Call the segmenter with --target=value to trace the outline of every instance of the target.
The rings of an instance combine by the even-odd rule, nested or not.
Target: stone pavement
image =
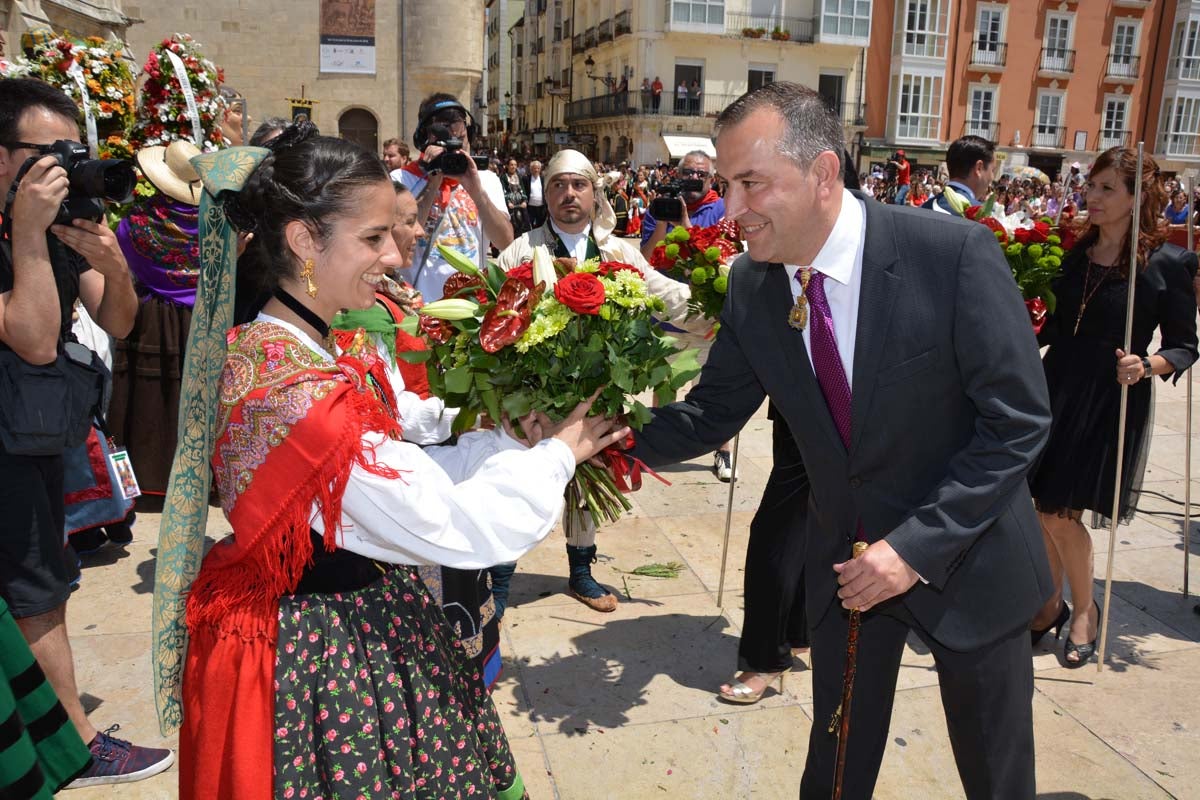
[[[747,528],[770,467],[770,424],[761,411],[743,431],[723,611],[716,606],[727,487],[714,479],[708,457],[664,471],[671,488],[647,479],[630,516],[600,532],[597,578],[620,592],[623,602],[612,615],[595,614],[564,593],[567,567],[561,530],[521,562],[502,634],[505,668],[494,697],[533,800],[724,798],[796,798],[811,721],[811,682],[801,659],[779,695],[773,690],[755,706],[730,706],[715,700],[715,688],[733,674],[742,608],[741,588]],[[1133,525],[1119,529],[1107,668],[1063,669],[1060,643],[1048,637],[1036,651],[1034,708],[1038,750],[1037,778],[1040,800],[1129,800],[1200,797],[1200,618],[1181,596],[1185,383],[1175,387],[1158,383],[1153,448],[1144,488],[1149,492]],[[94,556],[69,607],[69,623],[83,699],[98,727],[121,723],[121,736],[146,744],[160,743],[150,689],[149,630],[158,516],[139,516],[133,545]],[[889,744],[875,796],[880,800],[957,798],[962,795],[948,741],[932,660],[919,643],[910,643],[902,664]],[[143,783],[69,792],[71,800],[110,798],[175,798],[175,769]],[[647,578],[626,574],[644,563],[671,561],[686,565],[677,579]],[[1095,531],[1097,575],[1104,576],[1108,531]],[[210,521],[210,534],[217,539],[229,530],[218,513]],[[1191,560],[1192,591],[1200,591],[1200,556]],[[1200,552],[1200,525],[1193,523],[1192,553]],[[1200,438],[1192,454],[1193,469],[1200,475]],[[1200,479],[1192,483],[1200,501]]]

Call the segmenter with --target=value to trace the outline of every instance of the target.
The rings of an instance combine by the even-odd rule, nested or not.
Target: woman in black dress
[[[1062,277],[1056,282],[1057,308],[1039,335],[1040,344],[1050,346],[1043,360],[1053,417],[1049,440],[1030,482],[1042,524],[1050,563],[1059,590],[1031,623],[1034,643],[1053,627],[1057,636],[1067,619],[1071,620],[1064,652],[1066,666],[1076,668],[1086,663],[1095,650],[1100,612],[1093,598],[1093,550],[1089,532],[1081,522],[1084,510],[1092,511],[1092,528],[1110,525],[1116,464],[1116,446],[1121,384],[1129,387],[1127,420],[1118,519],[1127,523],[1134,514],[1150,442],[1153,375],[1179,378],[1197,358],[1196,299],[1191,285],[1197,269],[1197,256],[1167,242],[1161,212],[1167,198],[1155,163],[1148,155],[1144,158],[1132,349],[1128,355],[1122,350],[1125,325],[1136,150],[1115,147],[1101,154],[1091,169],[1087,184],[1088,215],[1077,243],[1065,258]],[[1064,575],[1076,606],[1072,616],[1060,594]],[[1156,327],[1161,331],[1161,348],[1152,356],[1147,352]]]

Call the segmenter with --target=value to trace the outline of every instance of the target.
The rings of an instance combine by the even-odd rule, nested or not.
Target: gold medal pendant
[[[789,326],[796,330],[803,330],[806,326],[808,319],[808,303],[806,295],[807,286],[811,277],[811,270],[803,269],[798,272],[801,286],[801,293],[795,298],[795,302],[789,313],[788,322]]]

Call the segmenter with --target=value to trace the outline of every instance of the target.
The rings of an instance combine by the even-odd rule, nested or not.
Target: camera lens
[[[136,177],[131,163],[123,160],[105,160],[90,159],[74,163],[70,173],[71,193],[88,197],[102,198],[119,203],[129,201],[136,183]]]

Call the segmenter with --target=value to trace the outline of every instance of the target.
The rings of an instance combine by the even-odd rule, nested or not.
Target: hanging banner
[[[375,74],[375,0],[320,0],[320,73],[334,73]]]

